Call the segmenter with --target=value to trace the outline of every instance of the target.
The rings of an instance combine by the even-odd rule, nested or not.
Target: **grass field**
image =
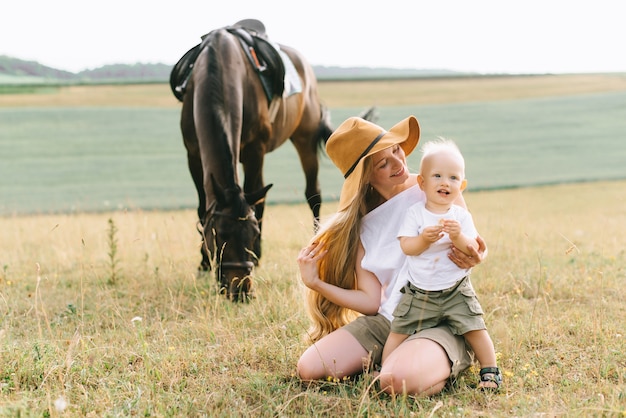
[[[447,392],[427,399],[395,398],[380,394],[370,374],[347,381],[304,385],[294,375],[295,362],[306,346],[302,337],[308,325],[294,257],[310,236],[311,218],[305,205],[274,205],[267,208],[264,230],[264,259],[255,273],[256,299],[247,305],[234,305],[217,295],[214,278],[194,276],[199,257],[193,210],[163,212],[135,211],[94,214],[64,214],[0,218],[1,240],[0,305],[0,416],[183,416],[517,416],[618,417],[626,415],[626,368],[624,239],[626,228],[626,181],[467,193],[466,197],[479,229],[489,244],[489,258],[474,270],[473,281],[487,314],[486,318],[506,380],[501,395],[475,392],[476,374],[468,371]]]
[[[272,204],[266,209],[262,263],[255,272],[256,299],[245,305],[234,305],[217,294],[214,277],[195,276],[200,257],[193,196],[188,207],[164,211],[138,207],[139,195],[151,202],[167,200],[173,209],[180,204],[172,189],[186,188],[182,195],[193,191],[183,163],[179,174],[176,168],[184,154],[176,126],[166,135],[157,119],[177,120],[177,103],[148,107],[140,96],[164,97],[163,86],[129,87],[140,106],[117,104],[124,91],[46,92],[23,101],[49,99],[63,105],[24,104],[0,108],[0,118],[14,122],[40,112],[38,122],[0,123],[0,204],[5,205],[7,189],[30,205],[44,204],[35,215],[14,211],[0,218],[0,417],[70,416],[77,417],[125,416],[168,417],[232,416],[367,416],[626,417],[625,253],[626,219],[626,180],[588,182],[478,190],[479,173],[473,173],[465,196],[480,232],[489,245],[489,258],[474,270],[472,280],[480,298],[506,381],[500,395],[475,392],[476,372],[470,370],[440,395],[419,399],[381,395],[373,377],[368,374],[341,382],[301,383],[294,375],[296,361],[306,345],[302,338],[308,324],[295,257],[311,234],[311,216],[304,204]],[[557,87],[496,87],[478,90],[501,91],[500,98],[436,102],[447,94],[474,97],[459,85],[435,89],[431,103],[389,104],[381,108],[381,124],[388,126],[407,110],[416,110],[427,138],[452,125],[460,131],[445,131],[469,153],[468,165],[485,164],[494,182],[508,171],[523,170],[521,178],[544,172],[557,183],[561,174],[576,174],[563,181],[590,180],[590,162],[604,161],[609,171],[596,177],[620,177],[614,162],[622,160],[624,87],[610,91],[616,77],[591,77],[575,85],[595,85],[593,90],[573,93]],[[66,213],[46,213],[57,204],[66,204],[67,187],[85,200]],[[333,102],[333,114],[359,110],[372,101],[372,96],[349,103]],[[506,135],[481,144],[490,151],[483,156],[472,147],[493,128]],[[157,139],[149,154],[133,140],[148,130]],[[48,126],[26,144],[13,142],[40,123]],[[106,191],[112,181],[132,203],[112,200]],[[96,213],[82,212],[94,199],[109,202]],[[515,131],[521,124],[531,131],[547,133],[543,139]],[[483,122],[468,132],[460,126],[481,116]],[[76,93],[83,96],[76,108],[63,101]],[[336,208],[331,194],[323,208],[324,217]],[[70,144],[61,148],[45,143],[47,137]],[[154,170],[169,170],[168,174],[154,184]],[[538,162],[545,153],[552,156],[546,169]],[[91,106],[86,99],[98,97],[109,102]],[[514,90],[526,93],[524,98],[511,97]],[[67,114],[84,117],[83,126]],[[49,126],[63,126],[61,137]],[[332,193],[333,181],[325,179],[328,191]],[[512,119],[506,109],[519,109]],[[292,190],[293,203],[302,193]],[[21,161],[5,171],[12,160]],[[279,198],[272,188],[270,200]],[[26,190],[19,185],[29,178]],[[441,117],[440,128],[432,125]]]

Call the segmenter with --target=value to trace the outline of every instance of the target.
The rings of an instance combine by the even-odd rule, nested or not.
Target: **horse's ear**
[[[255,192],[247,194],[245,194],[245,198],[247,203],[252,206],[255,205],[265,199],[266,194],[273,185],[274,184],[270,184]]]

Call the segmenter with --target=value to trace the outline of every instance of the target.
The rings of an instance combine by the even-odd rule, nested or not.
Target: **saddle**
[[[283,60],[289,60],[288,65],[294,67],[285,54],[272,44],[269,40],[262,22],[255,19],[246,19],[224,28],[230,33],[234,35],[239,41],[243,50],[249,61],[256,70],[261,82],[269,104],[277,97],[281,97],[285,91],[285,84],[286,66]],[[201,36],[202,42],[187,51],[174,66],[170,74],[170,87],[175,97],[180,101],[182,100],[196,60],[201,51],[211,42],[213,31]]]

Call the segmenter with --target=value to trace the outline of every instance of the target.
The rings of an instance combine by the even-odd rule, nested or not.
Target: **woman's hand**
[[[316,284],[322,281],[319,276],[318,262],[324,257],[328,250],[322,250],[322,245],[315,242],[302,249],[297,258],[297,262],[300,270],[300,274],[303,282],[310,289],[315,290]]]
[[[452,262],[460,268],[465,269],[471,268],[481,263],[486,255],[487,249],[486,244],[480,236],[477,236],[476,240],[478,244],[478,249],[468,245],[467,250],[470,255],[465,255],[462,251],[452,245],[451,250],[448,256]]]

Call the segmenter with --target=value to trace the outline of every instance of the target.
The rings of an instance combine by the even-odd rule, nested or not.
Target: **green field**
[[[178,126],[179,106],[97,106],[5,106],[0,108],[0,214],[99,211],[130,208],[157,209],[195,208],[196,196],[186,165],[186,155]],[[605,92],[453,103],[379,106],[380,124],[386,128],[410,114],[416,115],[422,124],[422,142],[444,135],[455,140],[465,154],[470,189],[477,190],[626,178],[626,117],[626,91]],[[266,183],[275,183],[268,197],[269,204],[303,202],[304,178],[293,147],[289,143],[267,157],[265,172]],[[324,201],[336,200],[342,178],[325,155],[320,175]],[[358,113],[366,107],[336,107],[331,107],[332,122],[336,126],[347,117]],[[419,152],[409,158],[411,168],[418,169]]]

